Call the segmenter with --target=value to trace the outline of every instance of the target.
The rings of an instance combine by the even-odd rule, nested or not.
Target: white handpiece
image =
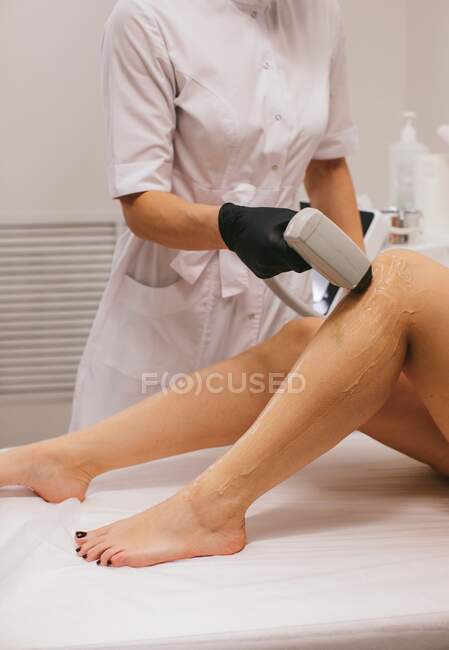
[[[288,245],[294,250],[316,270],[333,284],[348,289],[363,291],[369,286],[372,278],[371,263],[363,251],[337,225],[318,210],[313,208],[303,208],[290,221],[284,233],[284,238]]]

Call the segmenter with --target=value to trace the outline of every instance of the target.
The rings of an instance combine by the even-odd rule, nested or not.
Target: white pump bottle
[[[404,126],[401,131],[400,140],[394,143],[390,146],[390,193],[389,200],[390,204],[400,210],[415,210],[417,206],[415,194],[416,174],[415,174],[417,158],[422,154],[427,152],[428,148],[424,144],[417,141],[416,131],[412,123],[415,113],[411,112],[404,112],[403,115],[406,121]]]

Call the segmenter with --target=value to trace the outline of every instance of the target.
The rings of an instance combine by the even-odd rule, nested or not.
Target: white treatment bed
[[[73,498],[61,504],[48,504],[25,488],[0,488],[0,648],[5,649],[161,649],[168,650],[275,649],[416,650],[449,648],[449,480],[435,475],[430,469],[356,432],[324,456],[254,503],[247,519],[249,545],[234,556],[196,558],[141,569],[102,567],[80,560],[74,552],[73,531],[94,528],[141,510],[166,498],[210,464],[225,448],[187,454],[105,474],[93,481],[84,504]]]

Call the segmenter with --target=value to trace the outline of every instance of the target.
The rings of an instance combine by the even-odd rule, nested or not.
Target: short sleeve
[[[105,25],[102,42],[103,86],[107,138],[108,178],[110,194],[114,198],[137,192],[152,190],[172,191],[173,133],[175,126],[175,81],[174,74],[163,39],[147,5],[137,0],[119,0]]]
[[[334,6],[335,10],[334,19],[335,36],[330,71],[330,93],[329,116],[326,130],[313,156],[314,159],[330,159],[342,157],[355,152],[358,147],[358,130],[352,119],[349,103],[346,63],[346,48],[345,37],[339,4],[335,2]]]

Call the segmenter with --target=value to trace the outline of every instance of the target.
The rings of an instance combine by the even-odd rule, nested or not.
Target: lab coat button
[[[263,66],[265,69],[269,69],[270,67],[270,63],[268,62],[264,62]]]
[[[257,16],[257,11],[255,10],[254,9],[251,13],[251,17],[254,18],[258,17]]]
[[[275,115],[275,119],[278,121],[282,119],[282,117],[279,113]]]

